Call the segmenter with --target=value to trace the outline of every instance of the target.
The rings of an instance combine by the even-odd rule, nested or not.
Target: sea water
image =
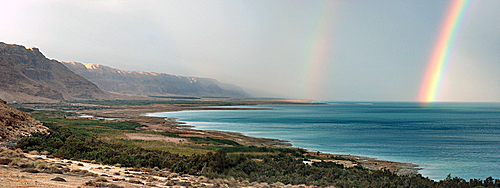
[[[217,130],[239,132],[251,136],[288,140],[296,147],[325,153],[344,154],[371,157],[384,160],[415,163],[422,169],[418,173],[435,180],[444,179],[448,174],[468,180],[472,178],[484,179],[490,176],[494,178],[500,178],[500,103],[437,103],[430,106],[423,106],[418,103],[376,103],[361,103],[326,105],[269,105],[247,106],[255,108],[271,108],[277,110],[211,110],[151,113],[147,116],[173,117],[203,130]]]

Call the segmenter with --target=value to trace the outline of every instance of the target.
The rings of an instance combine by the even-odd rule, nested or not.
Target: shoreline
[[[358,163],[346,163],[346,160],[323,160],[327,162],[329,161],[337,163],[342,164],[347,167],[352,167],[358,164],[362,166],[371,170],[379,170],[386,169],[391,171],[399,175],[405,175],[409,176],[419,174],[418,170],[423,170],[417,164],[408,162],[401,162],[384,160],[380,160],[374,157],[369,157],[347,154],[349,155],[343,154],[326,153],[319,151],[315,152],[308,149],[294,146],[291,141],[287,140],[268,138],[252,136],[245,135],[244,133],[238,132],[225,131],[215,130],[201,130],[192,125],[189,125],[185,122],[177,121],[177,118],[173,118],[180,124],[184,125],[181,129],[185,128],[186,130],[190,130],[200,132],[206,132],[214,134],[221,134],[227,136],[221,138],[228,139],[228,137],[233,137],[240,138],[239,141],[233,140],[239,142],[248,139],[261,143],[261,147],[276,147],[293,148],[302,149],[306,150],[308,155],[314,156],[329,157],[339,157],[343,158],[352,159]],[[313,162],[321,162],[321,160],[313,159],[309,159]]]
[[[147,113],[174,112],[196,110],[276,110],[278,109],[256,108],[245,108],[203,107],[196,108],[189,107],[185,108],[164,109],[163,111],[156,111],[151,109],[133,110],[134,116],[123,117],[117,117],[122,119],[136,122],[147,126],[138,129],[145,131],[166,131],[180,136],[201,137],[206,137],[232,140],[246,146],[267,147],[277,147],[300,148],[298,147],[294,147],[290,141],[286,140],[249,136],[239,132],[235,132],[215,130],[200,130],[191,125],[189,125],[184,122],[177,121],[177,118],[169,117],[165,117],[143,116]],[[419,174],[418,170],[423,170],[417,164],[406,162],[401,162],[384,160],[380,160],[376,158],[353,155],[326,153],[322,153],[320,150],[321,155],[342,157],[344,158],[356,160],[362,166],[371,170],[378,170],[387,169],[399,175],[410,175]],[[115,115],[122,114],[121,111],[86,113],[84,114],[91,114],[96,117],[117,118]],[[304,148],[299,149],[304,149],[310,154],[315,154],[316,152],[310,151]]]
[[[267,147],[277,147],[300,148],[294,147],[290,141],[258,137],[247,136],[242,133],[225,131],[211,130],[199,130],[183,122],[177,121],[177,118],[167,117],[160,117],[142,116],[147,113],[187,111],[192,110],[277,110],[279,109],[259,108],[246,108],[236,107],[236,108],[221,106],[193,104],[183,105],[159,104],[131,106],[133,105],[104,105],[72,103],[73,106],[81,106],[101,108],[103,109],[82,110],[72,111],[77,114],[81,114],[90,115],[101,121],[132,121],[146,126],[137,129],[144,131],[169,132],[180,136],[201,137],[205,137],[232,140],[246,146]],[[320,155],[337,156],[355,160],[362,166],[371,170],[376,170],[387,169],[400,175],[408,175],[419,174],[418,171],[422,169],[417,164],[393,161],[379,160],[375,158],[352,155],[337,154],[329,153],[320,153]],[[302,102],[292,101],[293,102],[276,100],[272,101],[266,100],[257,100],[255,101],[230,101],[232,106],[272,105],[319,105],[323,104],[330,105],[337,105],[329,103],[313,103],[309,101]],[[317,152],[308,151],[312,155]]]

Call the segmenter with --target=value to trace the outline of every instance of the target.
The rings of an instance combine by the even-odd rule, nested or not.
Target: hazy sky
[[[256,96],[260,95],[295,98],[342,101],[413,101],[417,100],[430,57],[436,41],[449,1],[352,0],[326,1],[255,0],[241,1],[232,0],[196,1],[158,1],[40,0],[0,0],[0,41],[38,47],[47,57],[59,60],[101,64],[125,70],[151,71],[189,76],[209,77],[237,85]],[[500,101],[500,10],[500,0],[471,0],[457,37],[438,97],[439,101]]]

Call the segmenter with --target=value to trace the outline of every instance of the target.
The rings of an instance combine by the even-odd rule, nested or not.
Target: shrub
[[[46,169],[47,167],[45,163],[38,163],[40,164],[36,165],[36,168],[39,169]]]

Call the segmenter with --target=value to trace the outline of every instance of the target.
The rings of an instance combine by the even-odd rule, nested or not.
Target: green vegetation
[[[161,98],[176,99],[200,99],[202,98],[196,97],[180,96],[155,96],[151,95],[148,97]]]
[[[157,134],[169,137],[176,138],[183,138],[187,139],[191,142],[197,144],[202,144],[221,145],[240,146],[242,146],[240,144],[234,141],[230,140],[221,139],[205,137],[190,137],[180,136],[172,133],[166,132],[149,132],[152,134]]]
[[[17,108],[17,110],[24,112],[33,112],[34,110],[33,109],[25,108]]]
[[[371,171],[358,166],[351,168],[346,168],[342,165],[329,162],[316,162],[311,165],[304,164],[302,160],[305,150],[289,148],[275,148],[247,147],[224,140],[211,138],[199,139],[190,138],[201,143],[210,145],[204,146],[197,144],[181,144],[167,143],[160,141],[152,141],[121,139],[125,133],[139,133],[134,128],[141,125],[130,122],[109,122],[96,120],[78,119],[72,119],[61,117],[65,113],[59,112],[45,112],[35,111],[32,115],[49,127],[51,132],[49,136],[38,134],[21,139],[16,146],[24,150],[50,151],[55,157],[93,160],[105,164],[119,164],[130,167],[155,167],[164,168],[177,173],[186,173],[196,175],[202,175],[212,178],[216,177],[227,178],[232,177],[236,179],[271,183],[280,182],[287,184],[302,184],[322,186],[333,185],[337,187],[465,187],[500,187],[500,180],[491,178],[466,181],[460,178],[449,177],[438,182],[431,180],[420,175],[406,176],[399,176],[387,170]],[[160,133],[166,136],[180,137],[169,133]],[[224,145],[213,145],[213,143],[223,143]],[[58,116],[50,116],[46,114],[52,114]]]
[[[40,110],[36,110],[38,111],[32,111],[32,116],[38,119],[39,118],[46,118],[59,117],[74,116],[75,114],[70,112],[56,111]]]
[[[68,101],[66,102],[75,103],[89,104],[102,105],[111,105],[109,106],[116,105],[140,105],[161,104],[184,105],[208,105],[219,106],[238,105],[238,103],[227,102],[221,101],[209,101],[189,100],[84,100],[80,101]]]
[[[330,159],[339,160],[344,160],[346,161],[357,162],[353,159],[347,158],[340,156],[330,156]]]
[[[302,149],[290,148],[273,148],[265,147],[245,146],[241,146],[237,147],[228,147],[222,148],[218,151],[222,151],[228,153],[279,153],[277,154],[282,153],[280,154],[286,153],[292,155],[290,156],[300,157],[302,158],[304,153],[306,153],[306,150]]]
[[[196,144],[205,144],[222,145],[240,146],[241,146],[240,144],[236,142],[231,140],[227,140],[214,138],[193,137],[187,137],[190,141]]]
[[[32,112],[33,110],[31,109],[54,109],[62,111],[66,111],[87,110],[96,110],[107,109],[110,107],[96,106],[91,106],[73,105],[70,103],[64,102],[60,101],[62,102],[54,103],[20,103],[8,104],[11,106],[21,111],[28,112]]]

